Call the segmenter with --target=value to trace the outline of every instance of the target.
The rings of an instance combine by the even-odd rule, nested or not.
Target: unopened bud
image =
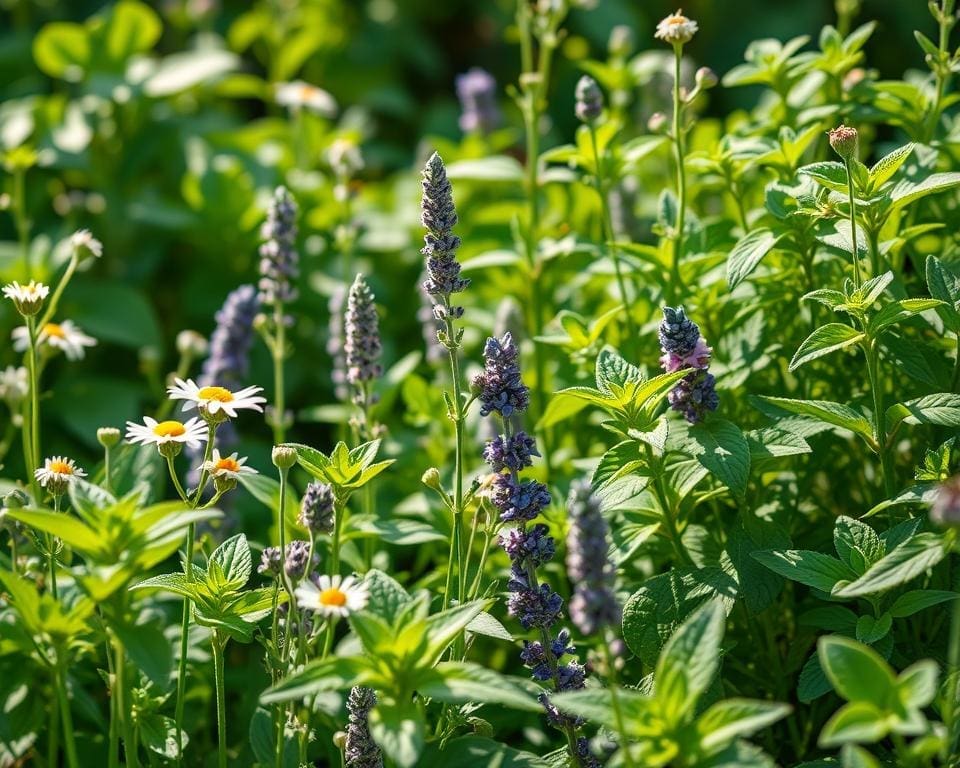
[[[205,356],[209,346],[207,341],[202,335],[195,331],[191,330],[183,330],[176,336],[176,348],[179,355],[192,358],[199,358]]]
[[[855,128],[842,125],[830,131],[828,135],[830,145],[841,158],[846,161],[856,159],[858,151],[858,133]]]
[[[103,253],[103,247],[101,242],[92,236],[89,230],[82,229],[77,231],[71,236],[70,241],[72,247],[79,261],[84,261],[91,258],[100,258]]]
[[[272,451],[272,461],[275,466],[281,469],[288,469],[295,465],[297,460],[297,452],[293,447],[286,445],[276,445]]]
[[[182,452],[183,444],[173,440],[157,444],[158,452],[165,458],[171,459],[177,457]]]
[[[668,118],[663,112],[656,112],[648,118],[647,127],[650,132],[654,134],[659,134],[665,131],[668,124]]]
[[[583,75],[577,83],[575,93],[575,113],[579,120],[588,124],[595,122],[601,116],[603,109],[603,95],[596,81],[588,75]]]
[[[608,43],[608,48],[609,52],[612,57],[623,58],[629,57],[633,51],[634,47],[634,40],[633,33],[630,27],[626,25],[617,25],[611,31]]]
[[[421,481],[425,486],[434,490],[441,490],[441,479],[439,470],[435,467],[428,468],[422,475]]]
[[[333,735],[332,740],[333,744],[338,750],[343,751],[345,747],[346,743],[347,734],[343,731],[336,731]]]
[[[695,84],[702,90],[708,90],[716,86],[719,81],[715,72],[710,67],[700,67],[695,74]]]
[[[112,427],[102,427],[97,430],[97,439],[100,445],[105,448],[110,448],[118,444],[121,438],[121,433],[119,429]]]
[[[19,489],[14,489],[3,496],[3,506],[8,509],[16,509],[24,507],[29,503],[29,498],[23,490]]]

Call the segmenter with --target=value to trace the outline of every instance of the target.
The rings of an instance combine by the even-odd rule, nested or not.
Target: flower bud
[[[92,236],[89,230],[82,229],[75,232],[70,238],[70,242],[75,254],[80,262],[84,261],[91,258],[101,258],[103,251],[103,247],[101,242]]]
[[[281,469],[288,469],[294,466],[297,460],[297,452],[293,447],[286,445],[276,445],[272,451],[272,461],[275,466]]]
[[[200,334],[192,330],[183,330],[176,336],[176,347],[178,354],[184,357],[199,358],[206,355],[209,347],[207,340]]]
[[[578,119],[587,124],[593,123],[601,116],[603,109],[603,95],[596,81],[588,75],[583,75],[577,83],[575,93],[575,112]]]
[[[7,509],[16,509],[24,507],[29,503],[29,498],[23,490],[19,489],[14,489],[3,496],[3,506]]]
[[[332,740],[334,745],[338,750],[343,751],[346,743],[346,739],[347,735],[344,731],[336,731],[333,735]]]
[[[121,433],[119,429],[112,427],[102,427],[97,430],[97,439],[100,445],[105,448],[110,448],[118,444],[121,438]]]
[[[715,72],[710,67],[700,67],[695,74],[695,85],[702,90],[708,90],[716,86],[719,81]]]
[[[665,131],[668,124],[668,118],[663,112],[656,112],[648,118],[647,127],[650,132],[654,134],[659,134]]]
[[[697,22],[686,17],[679,10],[660,21],[656,28],[655,37],[673,45],[682,45],[690,42],[698,30]]]
[[[156,445],[161,456],[168,459],[176,458],[181,452],[183,447],[183,443],[173,440],[172,440]]]
[[[626,58],[630,56],[634,48],[634,39],[632,31],[630,27],[626,25],[617,25],[611,31],[608,43],[608,51],[612,57],[621,58]]]
[[[439,470],[435,467],[431,467],[426,470],[421,477],[421,481],[425,486],[434,490],[441,490],[441,479]]]
[[[237,480],[235,477],[231,477],[224,475],[215,475],[213,479],[215,490],[217,494],[224,494],[236,488],[237,484]]]
[[[45,300],[49,293],[49,287],[41,283],[32,280],[26,285],[21,285],[16,281],[3,287],[3,295],[13,301],[19,313],[24,317],[31,317],[37,315],[42,308]]]
[[[830,145],[837,154],[845,161],[853,160],[857,158],[858,148],[858,133],[855,128],[842,125],[830,131],[828,135]]]

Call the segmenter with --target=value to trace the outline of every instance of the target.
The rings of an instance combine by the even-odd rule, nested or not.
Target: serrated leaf
[[[759,263],[769,252],[775,248],[784,235],[775,234],[771,229],[761,228],[749,232],[739,240],[729,254],[727,261],[727,284],[730,291],[734,290],[744,279],[750,275]]]
[[[750,450],[747,442],[739,428],[730,422],[720,419],[710,419],[690,427],[689,435],[693,442],[700,449],[693,452],[695,458],[738,497],[742,497],[746,491],[750,467]]]
[[[871,441],[873,436],[871,423],[862,415],[848,406],[839,403],[828,401],[814,401],[764,396],[759,399],[788,412],[803,416],[807,416],[818,420],[853,432]]]
[[[943,536],[932,533],[920,533],[895,547],[886,555],[875,563],[860,577],[834,592],[835,597],[850,598],[883,593],[915,578],[941,561],[946,555]]]
[[[849,326],[841,323],[830,323],[816,329],[801,343],[789,365],[789,370],[793,371],[811,361],[856,344],[865,338],[864,334]]]
[[[837,559],[816,551],[800,550],[769,550],[752,552],[753,558],[776,573],[786,578],[830,594],[837,582],[851,579],[855,574],[843,563]]]

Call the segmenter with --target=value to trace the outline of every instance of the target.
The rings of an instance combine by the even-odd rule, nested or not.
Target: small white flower
[[[333,97],[327,91],[300,80],[291,82],[278,84],[275,91],[275,99],[278,105],[294,110],[304,108],[321,115],[331,117],[336,114],[337,106]]]
[[[94,346],[98,343],[94,338],[82,332],[76,324],[69,320],[65,320],[60,323],[47,323],[40,328],[37,339],[39,345],[45,345],[63,351],[68,360],[76,361],[82,359],[85,354],[85,348]],[[21,326],[13,330],[12,334],[14,350],[25,351],[29,348],[29,335],[27,327]]]
[[[29,385],[28,372],[25,367],[19,367],[9,366],[0,372],[0,400],[4,400],[10,403],[15,404],[26,398],[29,393]]]
[[[71,237],[70,242],[72,247],[80,257],[89,256],[100,258],[103,252],[103,247],[101,242],[92,236],[91,231],[84,229],[76,231]]]
[[[224,458],[218,449],[214,449],[210,460],[203,463],[202,469],[206,471],[215,479],[237,480],[242,475],[257,474],[257,470],[245,465],[247,457],[238,458],[238,454],[234,453]]]
[[[208,426],[201,419],[194,417],[185,422],[170,420],[160,422],[146,415],[143,425],[127,421],[126,440],[131,443],[149,444],[153,443],[159,447],[171,443],[180,443],[194,449],[198,448],[208,437]]]
[[[207,339],[197,332],[192,330],[184,330],[179,332],[176,338],[176,348],[179,354],[183,356],[188,356],[192,358],[199,358],[204,356],[208,353],[209,345]]]
[[[32,316],[38,313],[49,293],[49,287],[41,283],[31,280],[27,285],[21,285],[17,280],[3,287],[2,292],[5,297],[13,301],[20,313],[25,316]]]
[[[64,456],[56,456],[45,459],[43,467],[36,469],[34,473],[35,477],[42,487],[46,489],[52,494],[57,496],[62,495],[73,481],[86,476],[85,471],[76,465],[74,460]]]
[[[677,43],[684,44],[690,41],[698,30],[697,22],[684,16],[680,9],[673,14],[660,21],[656,27],[655,37],[669,43],[675,44]]]
[[[365,608],[369,600],[368,586],[357,580],[351,575],[342,580],[339,575],[332,576],[320,575],[316,583],[308,580],[304,582],[295,590],[298,606],[302,608],[325,616],[346,617],[350,614]]]
[[[266,398],[257,395],[263,387],[253,386],[234,392],[219,386],[210,386],[200,387],[191,379],[183,380],[176,377],[174,386],[168,388],[168,396],[174,400],[185,400],[183,411],[199,408],[203,413],[215,416],[221,413],[231,418],[236,418],[238,410],[247,409],[262,411]]]

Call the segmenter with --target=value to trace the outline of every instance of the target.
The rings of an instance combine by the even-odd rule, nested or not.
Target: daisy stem
[[[63,730],[65,750],[69,768],[79,768],[72,717],[67,694],[65,670],[59,657],[55,669],[55,679],[58,702],[61,713],[61,723]]]
[[[114,636],[115,664],[114,696],[118,713],[120,713],[123,732],[125,763],[128,768],[138,768],[139,764],[133,726],[130,717],[130,710],[126,702],[127,696],[125,674],[125,657],[123,644],[118,637]],[[181,732],[178,729],[178,745]],[[177,751],[182,753],[182,748]]]
[[[190,501],[182,486],[174,466],[174,458],[171,456],[166,456],[167,464],[170,476],[180,497],[185,503],[190,504]]]
[[[58,599],[58,591],[56,573],[56,560],[55,556],[56,540],[55,536],[47,534],[48,564],[51,593],[54,599]],[[54,506],[54,512],[59,514],[61,497],[60,494],[54,494],[53,498]]]
[[[225,694],[224,665],[223,653],[225,644],[218,631],[214,629],[212,639],[212,646],[216,695],[218,742],[218,768],[226,768],[227,764],[226,737],[226,717]]]
[[[67,268],[54,291],[38,324],[41,328],[52,320],[64,291],[71,279],[79,262],[78,250],[74,248],[69,262]]]
[[[104,484],[105,488],[108,492],[112,492],[111,477],[111,450],[109,446],[104,446]]]
[[[683,292],[681,273],[681,262],[683,254],[683,239],[685,223],[686,199],[686,179],[684,163],[684,143],[682,117],[681,82],[682,44],[676,43],[674,47],[675,60],[673,98],[673,136],[675,151],[677,179],[677,210],[674,248],[671,274],[674,295],[680,297]]]
[[[189,633],[191,614],[191,600],[185,596],[184,600],[181,624],[180,657],[178,666],[177,695],[175,709],[175,722],[178,750],[178,764],[182,765],[183,759],[183,723],[188,652],[189,648]],[[188,581],[192,579],[192,558],[195,536],[195,523],[189,523],[185,544],[185,560],[184,564],[185,572]]]
[[[29,345],[27,355],[27,362],[30,381],[30,402],[29,429],[24,429],[25,454],[27,455],[27,466],[28,478],[32,488],[34,497],[34,503],[39,505],[41,495],[39,485],[35,473],[39,463],[39,398],[38,394],[39,384],[39,374],[37,364],[36,348],[37,342],[35,318],[29,316],[26,320],[28,329]]]

